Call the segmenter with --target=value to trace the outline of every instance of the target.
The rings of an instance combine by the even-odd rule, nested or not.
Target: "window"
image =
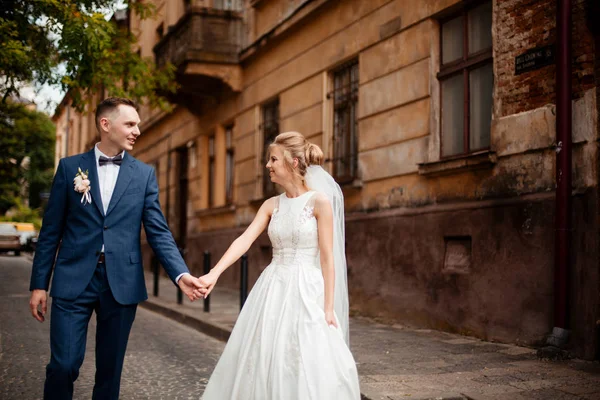
[[[225,128],[226,154],[226,171],[225,175],[226,179],[226,204],[233,204],[233,190],[234,168],[234,157],[233,134],[233,124]]]
[[[156,35],[157,39],[156,42],[160,41],[163,38],[164,34],[164,24],[162,21],[156,29]]]
[[[214,8],[226,10],[241,11],[243,8],[243,1],[241,0],[215,0],[214,3]]]
[[[208,146],[208,156],[209,154],[208,163],[208,208],[213,207],[215,203],[215,175],[216,171],[215,164],[215,135],[211,134],[209,137]]]
[[[262,124],[261,124],[263,136],[263,160],[266,162],[268,155],[268,147],[279,133],[279,99],[274,100],[264,104],[262,108]],[[260,164],[263,169],[263,197],[270,197],[276,194],[275,184],[271,182],[269,174],[264,172],[264,164]]]
[[[358,60],[354,60],[343,65],[333,72],[333,91],[328,94],[328,98],[333,98],[333,115],[334,119],[333,140],[333,175],[339,183],[348,183],[353,181],[357,177],[358,153],[358,126],[357,115],[359,80]]]
[[[441,156],[446,157],[469,153],[489,148],[493,93],[492,46],[492,2],[488,1],[473,7],[467,8],[449,19],[442,21],[441,30],[441,65],[438,77],[441,88]]]

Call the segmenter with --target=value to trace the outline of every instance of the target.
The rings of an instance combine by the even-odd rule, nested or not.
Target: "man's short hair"
[[[132,100],[126,98],[116,97],[110,97],[103,100],[96,108],[95,115],[95,119],[96,127],[99,133],[101,132],[100,125],[100,119],[110,112],[117,109],[119,105],[125,105],[130,106],[138,110],[138,105]]]

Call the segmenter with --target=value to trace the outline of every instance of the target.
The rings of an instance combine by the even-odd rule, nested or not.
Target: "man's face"
[[[112,112],[103,117],[100,122],[105,134],[105,138],[110,146],[121,152],[122,150],[131,151],[137,138],[140,134],[139,127],[140,119],[138,114],[134,107],[121,104]]]

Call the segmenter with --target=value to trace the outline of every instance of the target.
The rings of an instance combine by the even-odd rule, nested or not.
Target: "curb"
[[[446,395],[441,395],[433,397],[423,397],[413,398],[413,400],[474,400],[470,397],[467,397],[463,395],[451,394],[444,394]]]
[[[461,394],[451,393],[441,394],[432,396],[418,397],[406,397],[412,400],[474,400],[474,399]],[[390,399],[393,397],[378,395],[373,395],[371,398],[361,393],[361,400],[373,400],[386,399]],[[398,397],[394,397],[395,400]]]
[[[231,331],[224,327],[195,318],[178,311],[178,310],[172,308],[158,303],[149,299],[139,304],[142,307],[176,321],[196,330],[207,335],[222,341],[226,342],[229,338]]]
[[[207,322],[183,313],[175,308],[178,306],[168,306],[157,302],[151,298],[139,304],[139,306],[159,314],[183,324],[202,333],[224,342],[228,340],[231,332],[228,328],[215,323]],[[453,394],[438,395],[430,397],[420,397],[410,398],[413,400],[472,400],[471,398],[453,393]],[[361,393],[361,400],[378,400],[382,396]]]

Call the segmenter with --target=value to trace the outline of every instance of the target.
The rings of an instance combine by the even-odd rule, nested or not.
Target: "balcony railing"
[[[233,11],[196,7],[190,7],[182,18],[168,32],[154,48],[157,63],[159,67],[164,66],[168,61],[180,69],[190,63],[201,63],[234,64],[238,63],[238,56],[241,44],[242,24],[242,17],[240,13]]]
[[[209,8],[225,10],[242,11],[244,6],[244,0],[186,0],[186,3],[191,6]]]

